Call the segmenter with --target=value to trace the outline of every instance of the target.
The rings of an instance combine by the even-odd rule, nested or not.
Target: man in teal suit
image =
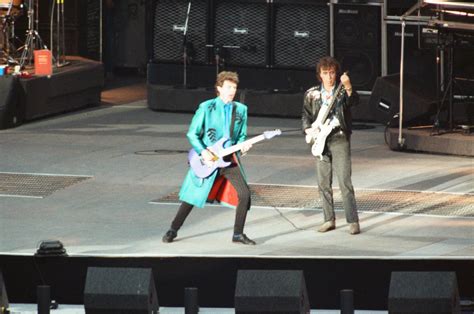
[[[251,204],[250,193],[239,158],[240,153],[245,153],[251,148],[251,144],[245,144],[239,153],[235,153],[227,157],[226,161],[230,161],[231,165],[225,168],[220,168],[208,177],[199,179],[190,168],[185,178],[178,197],[182,202],[170,228],[163,237],[163,242],[170,243],[177,237],[177,233],[194,206],[203,207],[207,201],[219,200],[222,204],[236,206],[236,212],[232,242],[250,245],[255,245],[254,241],[250,239],[243,233],[246,217]],[[237,73],[224,71],[218,74],[215,85],[217,94],[216,98],[208,100],[200,104],[193,118],[187,134],[188,139],[195,151],[199,154],[205,162],[211,162],[215,156],[210,147],[223,137],[230,139],[225,145],[230,146],[244,142],[247,135],[247,106],[241,103],[233,101],[236,93],[239,80]]]

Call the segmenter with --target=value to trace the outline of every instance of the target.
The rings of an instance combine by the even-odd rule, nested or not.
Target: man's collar
[[[224,103],[222,99],[218,96],[217,97],[217,104],[225,106],[223,105],[232,105],[233,103],[233,101],[226,103]]]
[[[321,91],[324,93],[330,93],[332,94],[335,88],[335,85],[332,87],[330,91],[327,91],[324,86],[325,85],[321,84]]]

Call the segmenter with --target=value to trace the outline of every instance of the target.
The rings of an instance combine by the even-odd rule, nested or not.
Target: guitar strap
[[[232,104],[232,110],[230,127],[229,134],[230,139],[232,140],[233,136],[234,127],[235,123],[236,113],[236,106],[233,101]],[[236,161],[234,157],[233,158],[234,154],[224,157],[225,162],[226,161],[234,161],[236,164]]]
[[[231,121],[229,135],[230,139],[232,139],[233,135],[234,128],[236,115],[236,106],[233,101],[232,104],[232,110]]]

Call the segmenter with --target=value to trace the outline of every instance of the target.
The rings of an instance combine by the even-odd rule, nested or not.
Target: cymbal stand
[[[70,63],[66,62],[65,53],[65,36],[64,13],[64,0],[56,0],[57,4],[57,36],[56,59],[56,67],[62,67]],[[61,61],[62,58],[62,63]]]
[[[34,51],[36,47],[40,47],[42,49],[47,49],[47,47],[44,43],[39,34],[37,30],[39,21],[38,18],[38,2],[34,0],[28,0],[28,26],[27,35],[23,49],[22,54],[20,58],[20,66],[23,68],[26,64],[31,65]],[[35,18],[35,11],[36,13],[36,21]],[[36,23],[36,29],[34,28]]]
[[[2,53],[3,55],[1,59],[3,63],[9,64],[9,65],[19,63],[10,55],[11,49],[11,40],[9,39],[14,39],[14,19],[12,15],[11,16],[11,12],[13,5],[13,1],[12,1],[5,16],[2,18],[3,46]]]

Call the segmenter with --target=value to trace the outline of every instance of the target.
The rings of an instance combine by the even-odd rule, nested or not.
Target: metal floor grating
[[[362,189],[356,191],[356,198],[359,211],[413,214],[466,217],[474,217],[474,194],[458,194],[438,192],[401,191],[393,190],[374,190]],[[253,206],[288,208],[321,208],[321,204],[317,187],[277,185],[250,184]],[[178,197],[178,192],[174,192],[151,202],[165,202],[174,203],[179,202]],[[337,188],[334,191],[334,200],[336,210],[343,210],[340,192]]]
[[[43,198],[58,190],[66,188],[72,185],[91,178],[91,176],[54,175],[46,174],[9,173],[5,172],[0,172],[0,196],[15,197],[20,197]]]

